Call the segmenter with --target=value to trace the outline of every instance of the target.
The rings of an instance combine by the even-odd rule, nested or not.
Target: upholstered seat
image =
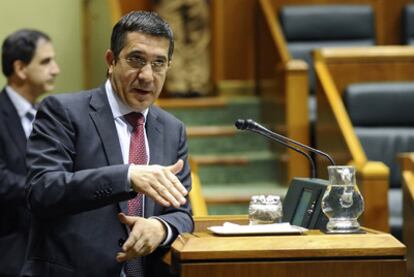
[[[396,82],[394,83],[375,83],[355,84],[348,86],[344,94],[344,102],[357,135],[369,160],[384,162],[390,169],[390,188],[389,193],[390,221],[391,231],[397,238],[402,239],[402,198],[400,168],[396,158],[397,154],[403,152],[414,152],[414,82],[406,82],[402,83]]]

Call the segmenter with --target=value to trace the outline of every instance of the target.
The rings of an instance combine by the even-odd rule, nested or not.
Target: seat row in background
[[[414,51],[410,46],[414,41],[414,1],[398,1],[393,8],[383,1],[348,1],[346,5],[323,1],[284,0],[280,1],[260,0],[258,54],[257,64],[259,90],[270,107],[266,117],[275,130],[283,131],[289,136],[328,152],[334,157],[338,164],[355,164],[359,172],[358,181],[366,199],[366,208],[363,225],[386,231],[390,231],[402,241],[401,184],[396,156],[400,152],[414,151],[413,129],[412,121],[414,110],[405,108],[414,105]],[[300,175],[302,171],[297,166],[306,167],[306,161],[291,161],[289,178]],[[350,111],[355,111],[355,102],[362,118],[371,116],[371,123],[358,121]],[[318,158],[319,177],[326,178],[326,162]],[[394,37],[388,32],[398,20],[400,28],[393,31]],[[399,47],[383,46],[388,44],[408,45]],[[394,20],[384,20],[394,12]],[[384,109],[374,107],[382,102]],[[280,112],[274,112],[275,105]],[[304,128],[308,133],[299,131]],[[284,111],[281,118],[280,110]]]

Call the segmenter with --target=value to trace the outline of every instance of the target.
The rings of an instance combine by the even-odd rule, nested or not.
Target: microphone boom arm
[[[277,142],[287,147],[292,150],[293,150],[303,155],[308,159],[311,164],[311,174],[312,178],[316,178],[316,167],[314,161],[309,154],[305,152],[300,149],[294,147],[290,145],[281,139],[277,137],[275,137],[267,133],[263,132],[260,131],[260,130],[248,129],[251,131],[257,133]]]
[[[282,135],[272,132],[271,132],[274,137],[291,143],[301,147],[305,149],[323,156],[327,158],[331,164],[332,165],[336,165],[333,159],[326,153],[319,150],[313,148],[304,144],[298,142]],[[256,123],[256,124],[260,125],[257,123]]]
[[[256,122],[251,119],[238,119],[235,123],[236,128],[242,130],[248,130],[260,134],[277,142],[307,157],[311,164],[312,168],[312,178],[315,178],[316,174],[316,168],[314,160],[312,159],[310,155],[299,148],[293,146],[289,144],[293,144],[309,151],[323,156],[328,159],[331,165],[336,165],[334,161],[328,154],[323,152],[284,136],[271,131]]]

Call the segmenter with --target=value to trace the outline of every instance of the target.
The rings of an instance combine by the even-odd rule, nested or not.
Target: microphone
[[[248,130],[262,135],[270,139],[274,140],[287,147],[305,156],[309,161],[311,165],[312,169],[312,178],[316,178],[316,169],[314,160],[310,156],[310,155],[300,149],[292,146],[288,143],[290,143],[305,149],[309,151],[323,156],[328,159],[331,165],[335,165],[334,160],[326,153],[308,146],[289,138],[279,134],[273,132],[264,127],[251,119],[238,119],[235,123],[236,128],[242,130]]]

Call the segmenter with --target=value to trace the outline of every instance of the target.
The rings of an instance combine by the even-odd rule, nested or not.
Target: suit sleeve
[[[128,165],[121,165],[109,166],[79,170],[75,170],[75,159],[78,154],[76,150],[76,135],[78,131],[75,127],[71,113],[54,95],[45,99],[39,109],[27,147],[27,154],[28,174],[26,186],[26,198],[32,213],[41,218],[48,218],[73,214],[98,208],[131,198],[133,193],[127,180]]]
[[[17,146],[18,139],[13,136],[7,131],[6,120],[10,120],[10,118],[5,118],[0,114],[0,165],[0,203],[6,203],[9,205],[17,205],[19,206],[25,203],[25,176],[23,168],[26,166],[24,162],[24,155],[22,158]],[[16,122],[20,121],[19,117]],[[17,128],[20,126],[15,126],[13,127]],[[24,134],[22,130],[22,135]]]
[[[7,203],[20,204],[25,202],[25,176],[16,173],[12,171],[8,168],[3,156],[1,149],[0,151],[0,200],[1,203]]]
[[[187,201],[186,204],[177,209],[172,207],[166,209],[164,213],[158,217],[160,217],[171,226],[173,230],[173,239],[170,241],[174,241],[175,237],[179,234],[185,232],[193,232],[194,224],[191,213],[191,208],[188,195],[186,196]],[[184,166],[181,172],[176,175],[189,193],[191,189],[191,171],[189,166],[188,157],[188,151],[185,127],[182,123],[180,127],[181,133],[180,138],[180,142],[178,146],[177,156],[177,160],[181,158],[184,162]]]

